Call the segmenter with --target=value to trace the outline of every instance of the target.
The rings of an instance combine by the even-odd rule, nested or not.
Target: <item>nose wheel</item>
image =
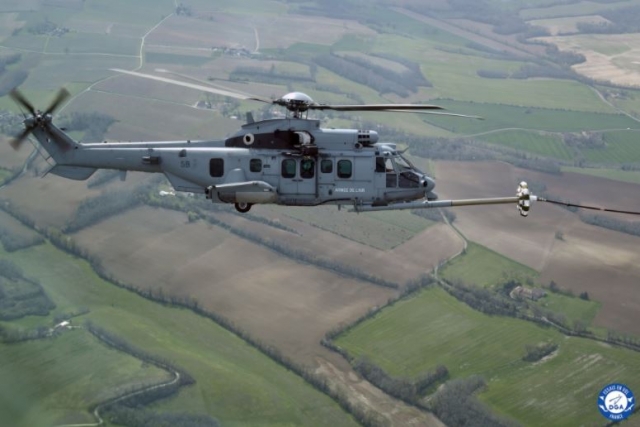
[[[251,203],[235,203],[235,207],[237,211],[241,213],[245,213],[249,211],[251,209],[252,205]]]

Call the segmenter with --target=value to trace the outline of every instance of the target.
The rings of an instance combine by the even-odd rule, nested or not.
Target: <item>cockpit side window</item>
[[[294,178],[296,174],[296,160],[292,159],[286,159],[282,161],[281,171],[282,177],[287,178]]]
[[[339,178],[351,178],[352,174],[352,162],[349,160],[339,160],[337,163],[337,174]]]
[[[300,174],[301,178],[308,179],[312,178],[314,177],[315,167],[315,161],[310,158],[306,158],[301,161],[300,172]]]
[[[210,161],[209,165],[210,175],[212,177],[222,177],[224,174],[224,159],[220,158],[211,158]]]
[[[321,162],[321,172],[324,173],[332,173],[333,171],[333,161],[329,159],[323,159]]]
[[[260,159],[251,159],[250,162],[250,171],[256,173],[258,173],[262,171],[262,160]]]

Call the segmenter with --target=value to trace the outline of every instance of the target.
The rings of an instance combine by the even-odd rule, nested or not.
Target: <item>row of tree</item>
[[[636,236],[640,236],[640,222],[636,221],[632,222],[601,215],[582,214],[578,217],[585,223],[632,235]]]
[[[99,406],[103,406],[103,415],[110,423],[124,425],[131,427],[162,426],[172,426],[193,427],[198,426],[219,427],[218,421],[210,416],[184,413],[160,413],[144,409],[144,407],[160,400],[169,398],[177,394],[182,387],[194,384],[195,380],[187,372],[170,361],[136,347],[127,341],[88,321],[84,323],[88,331],[108,346],[128,354],[147,363],[172,372],[176,377],[176,381],[163,384],[146,384],[140,385],[135,389],[125,391],[123,395]]]
[[[529,344],[525,346],[525,354],[522,359],[523,361],[532,362],[536,362],[553,353],[558,349],[558,345],[555,343],[543,343],[538,345],[531,345]]]
[[[407,403],[413,405],[422,406],[420,402],[425,392],[430,389],[435,387],[447,379],[449,375],[449,370],[443,365],[437,366],[433,372],[427,372],[420,375],[417,379],[399,378],[391,376],[365,356],[362,356],[354,361],[353,366],[354,370],[367,380],[386,393]]]
[[[277,70],[274,65],[269,69],[252,66],[237,66],[229,75],[230,80],[244,81],[259,82],[275,84],[283,84],[293,83],[306,84],[315,83],[315,79],[314,75],[295,73]]]
[[[76,243],[73,239],[56,229],[50,227],[40,231],[55,247],[68,253],[86,260],[92,267],[98,276],[105,280],[153,301],[173,306],[187,308],[202,316],[210,319],[231,332],[235,334],[273,360],[300,376],[316,389],[326,394],[336,401],[343,409],[353,415],[360,424],[366,427],[379,427],[388,425],[385,418],[352,401],[343,391],[330,387],[326,379],[307,368],[296,364],[273,347],[254,338],[230,321],[219,315],[205,310],[195,299],[163,294],[161,290],[143,290],[124,283],[107,272],[98,258],[90,254]],[[13,207],[10,203],[0,201],[0,208],[13,216],[24,224],[36,230],[34,221]],[[39,337],[46,336],[47,331],[45,327]],[[0,335],[4,329],[4,328],[0,328]],[[16,332],[12,330],[7,333]]]
[[[343,349],[335,344],[333,340],[339,336],[351,330],[363,322],[374,317],[385,308],[393,306],[396,302],[411,296],[423,288],[427,288],[435,284],[435,280],[432,275],[425,274],[413,280],[408,281],[405,285],[403,291],[398,294],[394,297],[390,297],[385,304],[373,307],[354,321],[350,323],[341,324],[327,331],[320,344],[341,355],[348,361],[353,362],[353,358]]]
[[[189,206],[179,202],[166,198],[154,198],[150,203],[155,206],[166,208],[175,208],[177,205],[181,211],[187,206],[187,212],[191,211],[195,215],[238,236],[268,248],[278,253],[300,262],[306,263],[347,276],[372,283],[376,285],[394,289],[399,289],[399,284],[389,281],[367,272],[352,265],[348,265],[326,258],[322,258],[311,252],[293,248],[287,244],[267,238],[259,234],[240,227],[234,226],[219,219],[213,214],[204,212],[196,206]]]
[[[67,223],[63,231],[67,233],[72,233],[97,223],[109,217],[135,207],[143,202],[147,189],[146,185],[135,188],[128,188],[106,191],[97,196],[85,199],[80,203],[73,217]]]
[[[453,380],[448,382],[438,390],[429,402],[429,406],[435,415],[446,425],[453,426],[496,427],[514,427],[520,425],[512,420],[493,414],[489,408],[478,400],[473,394],[487,386],[486,383],[482,377],[475,375],[467,378]]]
[[[431,86],[431,83],[424,77],[419,69],[410,69],[405,72],[397,72],[378,65],[364,58],[353,56],[340,56],[333,54],[326,54],[315,57],[313,60],[316,64],[352,81],[363,84],[376,90],[381,94],[390,93],[394,93],[402,97],[407,97],[411,93],[415,93],[419,86]]]
[[[22,318],[29,315],[46,316],[55,308],[55,304],[47,295],[41,285],[37,280],[31,279],[24,276],[22,269],[9,260],[0,259],[0,320],[8,321]]]
[[[84,131],[84,141],[97,142],[102,141],[108,130],[111,125],[116,122],[116,119],[111,116],[105,114],[94,112],[89,113],[85,112],[74,112],[67,116],[61,119],[61,127],[69,131]]]
[[[495,293],[485,288],[474,286],[465,286],[462,282],[456,281],[449,281],[444,287],[445,290],[459,300],[465,303],[471,307],[486,314],[493,315],[500,315],[504,316],[517,317],[519,310],[518,304],[511,299]]]
[[[630,6],[621,8],[607,10],[599,12],[599,15],[603,17],[607,20],[599,23],[587,22],[581,22],[577,23],[577,29],[582,33],[620,34],[621,33],[635,33],[640,32],[640,6]]]

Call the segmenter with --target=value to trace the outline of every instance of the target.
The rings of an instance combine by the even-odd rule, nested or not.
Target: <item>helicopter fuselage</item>
[[[395,144],[377,142],[378,136],[374,131],[360,131],[352,129],[322,129],[317,120],[290,118],[255,122],[251,120],[232,136],[220,141],[189,141],[126,143],[75,143],[63,132],[51,124],[45,128],[34,130],[35,136],[52,155],[57,163],[50,172],[72,179],[86,179],[98,168],[163,173],[176,190],[206,194],[213,202],[234,203],[239,211],[247,211],[253,204],[266,203],[294,206],[313,206],[323,204],[346,204],[370,206],[383,206],[393,203],[427,198],[432,200],[438,197],[433,193],[434,181],[416,168],[397,151]]]

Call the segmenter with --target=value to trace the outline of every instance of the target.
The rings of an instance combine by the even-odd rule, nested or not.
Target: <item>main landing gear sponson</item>
[[[251,209],[252,205],[251,203],[235,203],[235,207],[237,211],[241,213],[245,213],[249,211]]]

